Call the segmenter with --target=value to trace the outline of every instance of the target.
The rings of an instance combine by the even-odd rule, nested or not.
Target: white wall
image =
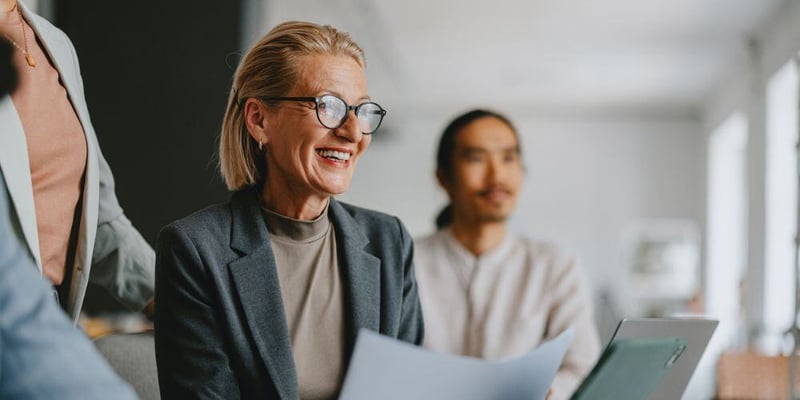
[[[704,146],[699,123],[687,116],[640,117],[620,115],[578,118],[526,115],[522,113],[509,113],[521,134],[527,177],[517,210],[511,222],[514,231],[554,241],[577,256],[595,290],[620,280],[624,273],[621,244],[622,231],[627,223],[642,219],[689,219],[701,225],[703,202]],[[453,115],[412,120],[405,124],[393,123],[392,137],[384,140],[376,139],[360,161],[354,182],[342,200],[398,215],[414,236],[432,232],[434,216],[446,202],[445,194],[438,188],[434,176],[436,146],[442,129]]]
[[[640,219],[690,219],[697,222],[701,205],[699,178],[702,164],[696,124],[686,120],[640,120],[628,118],[608,121],[525,121],[520,123],[527,140],[525,155],[529,165],[528,186],[513,224],[516,230],[539,237],[551,238],[576,254],[595,285],[608,285],[623,273],[620,244],[625,225]]]

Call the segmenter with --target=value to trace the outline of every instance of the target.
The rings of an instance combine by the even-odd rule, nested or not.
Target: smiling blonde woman
[[[196,398],[325,399],[337,397],[358,330],[364,328],[416,344],[423,342],[423,326],[412,261],[412,242],[401,222],[395,217],[338,202],[332,197],[347,191],[359,158],[378,129],[386,111],[368,97],[363,50],[346,34],[331,27],[301,22],[288,22],[277,26],[248,51],[236,72],[220,136],[220,165],[227,186],[235,192],[230,203],[210,207],[164,227],[157,245],[155,338],[161,391],[164,398]]]

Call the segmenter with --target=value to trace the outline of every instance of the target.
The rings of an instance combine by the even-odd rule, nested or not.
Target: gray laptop
[[[619,324],[611,342],[622,339],[670,337],[682,337],[688,342],[685,351],[672,367],[670,372],[663,379],[649,397],[648,400],[672,400],[681,399],[692,375],[709,342],[712,335],[718,324],[717,320],[701,318],[658,318],[624,319]]]

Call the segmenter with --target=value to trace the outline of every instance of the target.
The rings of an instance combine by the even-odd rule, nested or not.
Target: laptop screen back
[[[647,399],[652,400],[673,400],[681,398],[706,347],[712,335],[718,324],[717,320],[698,318],[648,318],[646,319],[622,319],[611,341],[625,339],[671,337],[681,337],[687,341],[687,346],[683,354],[677,361],[669,373]]]

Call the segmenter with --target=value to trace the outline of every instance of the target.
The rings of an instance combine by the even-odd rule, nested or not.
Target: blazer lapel
[[[3,131],[0,135],[0,168],[5,178],[6,186],[12,201],[26,243],[40,271],[41,271],[41,260],[31,177],[30,172],[27,144],[22,124],[10,96],[0,99],[0,123],[3,127]]]
[[[268,232],[255,194],[251,192],[239,192],[234,197],[232,209],[232,227],[231,247],[244,254],[241,258],[229,264],[228,267],[247,320],[248,325],[259,353],[266,366],[278,393],[282,399],[298,399],[297,381],[291,346],[274,256],[272,251]]]
[[[357,333],[361,328],[379,332],[380,326],[380,260],[363,248],[370,242],[358,224],[341,204],[331,198],[329,208],[331,214],[336,235],[337,246],[339,250],[339,264],[344,277],[346,313],[345,318],[348,323],[347,354],[351,354],[354,346]]]

